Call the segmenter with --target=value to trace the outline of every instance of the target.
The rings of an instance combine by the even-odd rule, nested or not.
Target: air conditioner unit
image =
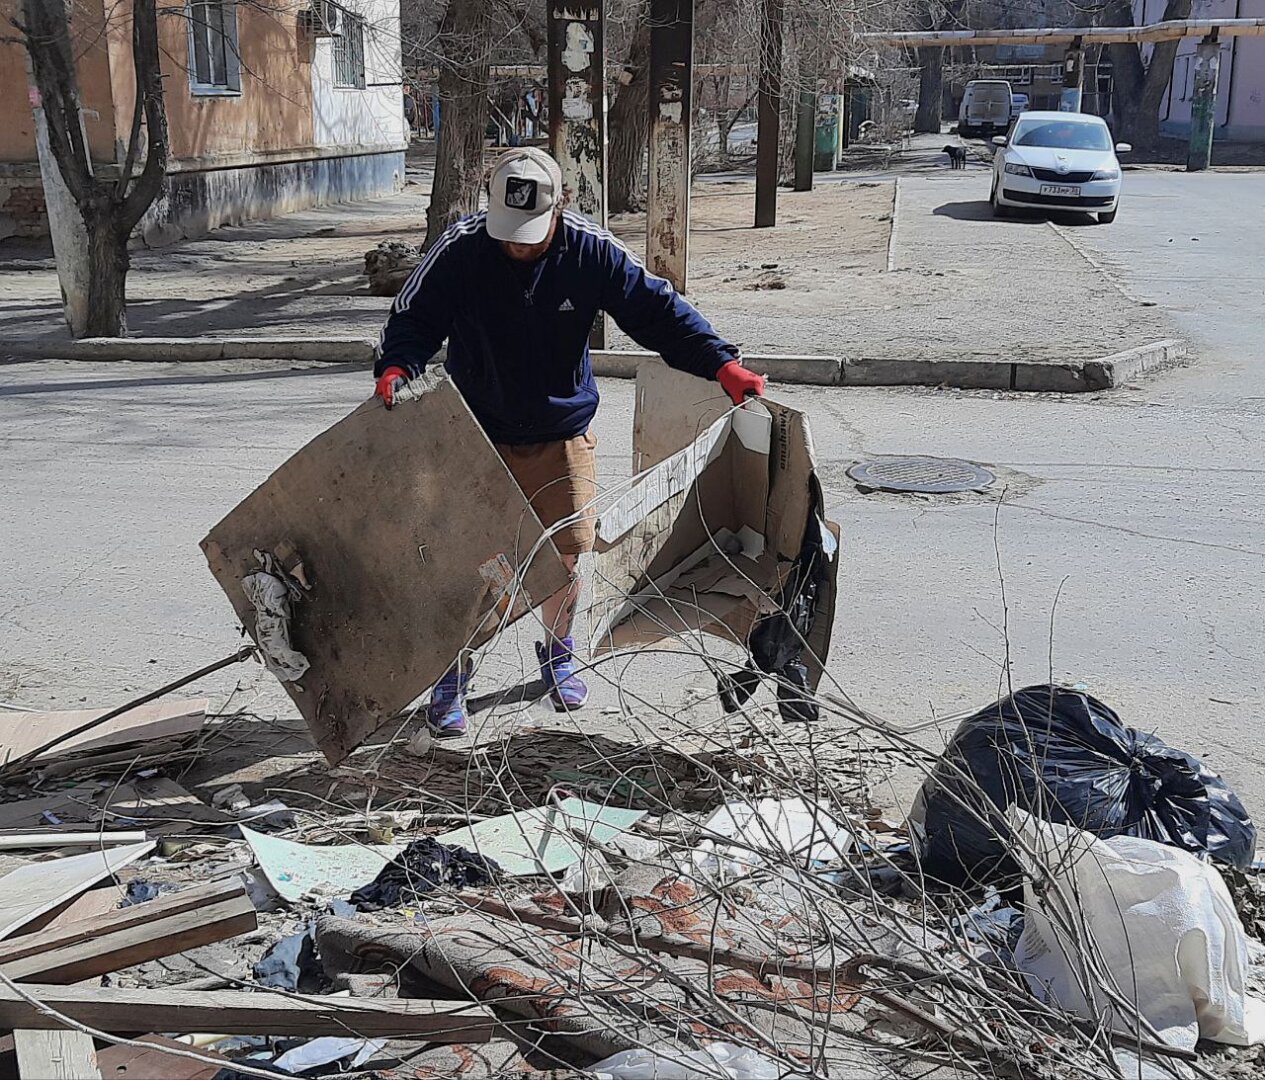
[[[339,37],[343,35],[344,10],[331,0],[314,0],[312,7],[303,12],[303,20],[308,33],[317,37]]]

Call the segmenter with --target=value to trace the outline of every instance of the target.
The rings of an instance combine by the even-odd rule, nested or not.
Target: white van
[[[990,137],[997,134],[1004,134],[1010,126],[1012,115],[1012,94],[1010,84],[1003,80],[977,80],[967,83],[960,109],[958,134],[963,137]]]

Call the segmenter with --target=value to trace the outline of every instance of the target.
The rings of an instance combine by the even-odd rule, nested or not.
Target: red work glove
[[[407,374],[401,367],[393,366],[387,368],[377,380],[375,388],[375,395],[382,398],[387,409],[391,409],[393,405],[394,392],[397,381],[407,381]]]
[[[741,405],[747,396],[763,396],[766,382],[765,377],[746,369],[739,360],[733,360],[722,366],[716,374],[716,379],[730,396],[735,405]]]

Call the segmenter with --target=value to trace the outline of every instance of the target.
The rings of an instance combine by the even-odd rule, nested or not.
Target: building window
[[[342,34],[334,38],[334,86],[343,88],[364,89],[366,85],[365,71],[364,34],[364,18],[343,11],[341,21]]]
[[[193,93],[216,94],[237,94],[241,88],[237,30],[236,0],[189,0],[188,17],[190,29],[190,82]]]

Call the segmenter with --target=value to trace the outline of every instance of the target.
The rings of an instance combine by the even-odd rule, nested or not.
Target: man
[[[649,273],[619,240],[587,218],[566,210],[560,166],[541,149],[523,148],[502,155],[489,178],[489,209],[457,222],[439,238],[399,292],[381,336],[375,368],[376,393],[389,408],[402,381],[418,377],[447,338],[447,371],[546,527],[572,576],[570,586],[544,602],[540,612],[548,641],[536,645],[542,676],[556,710],[565,711],[583,707],[589,692],[576,673],[572,625],[580,591],[579,556],[593,549],[593,505],[596,495],[595,439],[589,429],[599,402],[587,343],[598,309],[606,311],[629,336],[674,367],[720,383],[736,403],[764,391],[764,378],[743,368],[737,348],[720,338],[709,324],[667,281]],[[458,665],[434,687],[428,721],[438,737],[465,734],[468,674]]]

